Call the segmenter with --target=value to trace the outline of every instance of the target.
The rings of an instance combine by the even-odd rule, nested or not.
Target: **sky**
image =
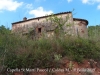
[[[3,25],[6,27],[11,29],[12,28],[12,24],[11,23],[19,21],[22,21],[23,19],[23,17],[27,17],[29,20],[29,18],[33,18],[47,15],[48,13],[48,15],[52,13],[57,14],[55,13],[65,12],[72,11],[74,19],[75,18],[79,18],[88,20],[89,23],[88,26],[95,25],[100,25],[100,0],[0,0],[0,26]]]

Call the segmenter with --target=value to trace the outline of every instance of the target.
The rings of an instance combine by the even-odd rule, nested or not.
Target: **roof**
[[[12,23],[12,26],[14,24],[26,22],[32,20],[44,18],[51,16],[52,16],[52,15],[48,15],[46,16],[38,17],[25,20],[26,21],[20,21]],[[84,19],[77,18],[73,18],[74,21],[85,21],[87,24],[88,26],[88,21]],[[67,12],[62,12],[55,14],[54,15],[59,15],[63,14],[72,13],[71,11]]]
[[[25,21],[20,21],[12,23],[13,24],[21,23],[24,22],[37,19],[45,18],[51,16],[52,16],[52,15],[49,15],[45,16],[39,17],[28,19]],[[55,15],[59,15],[63,14],[72,13],[71,11],[67,12],[61,12],[53,15]]]
[[[88,26],[88,21],[86,19],[74,18],[72,19],[75,21],[85,21],[87,24]]]

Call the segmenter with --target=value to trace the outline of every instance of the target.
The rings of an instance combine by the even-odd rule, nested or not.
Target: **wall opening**
[[[41,28],[38,28],[38,33],[41,33]]]

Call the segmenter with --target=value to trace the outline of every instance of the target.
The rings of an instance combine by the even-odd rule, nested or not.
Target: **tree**
[[[54,32],[57,37],[62,35],[62,34],[66,35],[64,34],[69,34],[70,30],[71,32],[71,28],[72,24],[69,22],[68,21],[70,17],[69,15],[68,15],[64,17],[63,16],[57,17],[56,15],[52,14],[46,19],[48,22],[51,22],[51,25],[54,26],[55,26]],[[64,29],[64,26],[67,30],[67,33]],[[69,29],[68,30],[68,28],[69,28]]]
[[[4,27],[6,26],[1,25],[0,28],[0,34],[4,34],[2,35],[6,34],[9,34],[10,32],[9,28]]]
[[[2,25],[1,27],[0,25],[0,73],[3,71],[5,66],[4,65],[5,55],[6,51],[6,47],[8,43],[7,44],[8,38],[7,40],[9,33],[10,35],[10,31],[8,27],[7,29],[6,27]]]
[[[100,25],[95,25],[97,26],[89,26],[88,29],[88,33],[90,38],[96,38],[96,39],[100,37]]]

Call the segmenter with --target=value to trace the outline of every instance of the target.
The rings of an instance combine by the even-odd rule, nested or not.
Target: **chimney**
[[[28,19],[25,17],[24,16],[23,21],[26,21]]]

